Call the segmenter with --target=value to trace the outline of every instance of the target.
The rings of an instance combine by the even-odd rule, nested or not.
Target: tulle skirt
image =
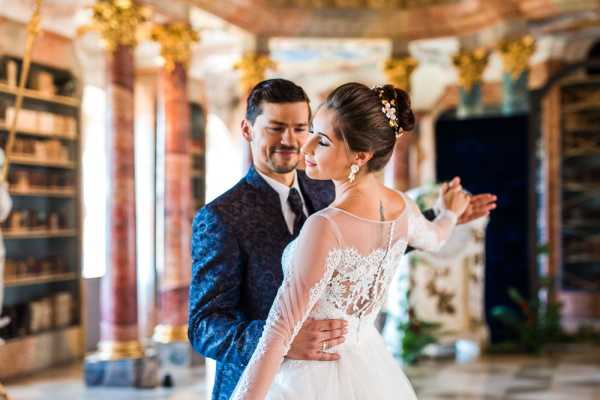
[[[409,381],[396,361],[385,347],[383,339],[374,327],[370,327],[361,332],[360,340],[350,340],[337,348],[330,349],[340,354],[340,359],[336,361],[311,361],[285,360],[273,383],[267,397],[268,400],[392,400],[416,399],[415,393]]]

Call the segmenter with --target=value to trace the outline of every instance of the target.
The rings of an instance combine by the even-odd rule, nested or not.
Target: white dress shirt
[[[256,169],[260,175],[277,193],[280,199],[281,209],[290,234],[293,234],[295,215],[287,201],[291,188],[295,188],[299,193],[302,201],[304,214],[308,217],[308,212],[306,207],[306,203],[299,185],[296,171],[294,171],[294,178],[292,186],[289,187],[276,180],[265,175]]]

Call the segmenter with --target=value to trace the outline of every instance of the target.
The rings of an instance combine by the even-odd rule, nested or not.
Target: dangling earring
[[[358,172],[360,168],[357,164],[352,164],[350,168],[350,173],[348,176],[350,183],[353,183]]]

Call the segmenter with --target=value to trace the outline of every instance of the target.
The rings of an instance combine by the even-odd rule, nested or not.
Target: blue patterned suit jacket
[[[217,400],[227,400],[233,391],[258,342],[277,291],[283,280],[281,258],[284,248],[294,238],[289,232],[282,213],[279,196],[254,169],[250,168],[246,176],[231,189],[201,209],[193,221],[192,250],[193,267],[189,301],[189,339],[194,349],[202,355],[217,360],[217,368],[212,399]],[[311,214],[328,206],[334,199],[334,188],[332,182],[309,180],[303,172],[298,171],[298,180],[308,210]]]

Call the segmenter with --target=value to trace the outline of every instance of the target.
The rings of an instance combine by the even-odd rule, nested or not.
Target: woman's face
[[[304,155],[307,175],[312,179],[321,180],[332,180],[341,181],[346,180],[350,171],[350,167],[352,162],[346,145],[343,139],[337,137],[334,131],[335,111],[321,107],[316,114],[313,120],[310,134],[305,144],[302,148]]]

